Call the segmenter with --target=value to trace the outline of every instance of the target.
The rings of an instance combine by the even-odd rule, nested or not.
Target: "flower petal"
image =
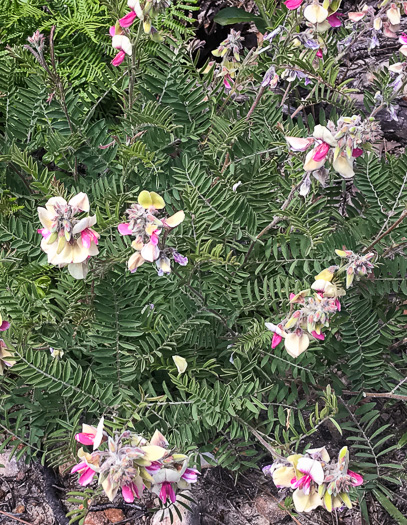
[[[328,15],[328,10],[321,6],[317,4],[311,4],[306,7],[304,11],[304,16],[307,20],[313,24],[321,23],[327,19]]]
[[[132,235],[133,233],[131,229],[130,228],[130,224],[128,223],[122,223],[118,225],[118,230],[121,235]]]
[[[75,196],[67,203],[74,208],[78,208],[80,211],[89,212],[90,208],[89,201],[87,194],[80,192]]]
[[[296,358],[302,353],[308,349],[309,343],[309,337],[305,334],[299,337],[296,333],[291,333],[286,336],[285,341],[285,348],[288,353],[291,357]]]
[[[185,218],[185,214],[182,210],[177,212],[173,215],[165,220],[165,225],[169,226],[169,227],[173,228],[177,226],[183,222]]]

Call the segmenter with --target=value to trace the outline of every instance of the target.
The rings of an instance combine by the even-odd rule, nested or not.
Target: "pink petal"
[[[123,61],[125,57],[125,52],[121,50],[111,62],[112,65],[116,67],[120,65]]]
[[[321,49],[320,48],[316,54],[316,58],[317,57],[321,59],[323,58],[323,54]]]
[[[127,485],[126,485],[122,487],[122,493],[124,500],[128,503],[133,503],[134,501],[134,495],[131,487]]]
[[[92,445],[94,441],[94,435],[86,433],[79,433],[75,435],[75,440],[84,445]]]
[[[136,13],[134,11],[130,11],[130,12],[119,20],[119,23],[122,28],[126,28],[131,26],[137,17]]]
[[[342,23],[337,13],[334,14],[330,15],[327,19],[328,23],[332,26],[330,27],[339,27],[343,24]]]
[[[80,477],[78,481],[80,485],[85,486],[91,483],[94,475],[95,473],[92,469],[88,467]]]
[[[157,245],[159,241],[159,237],[157,233],[159,231],[157,230],[156,230],[151,234],[150,241],[155,247]]]
[[[161,464],[157,461],[153,461],[150,466],[146,466],[145,469],[150,473],[154,473],[161,469]]]
[[[0,331],[5,331],[10,328],[10,323],[6,321],[3,321],[1,325],[0,326]]]
[[[277,347],[280,343],[282,340],[282,336],[277,334],[278,333],[274,333],[273,335],[271,347],[273,349]]]
[[[83,470],[87,468],[87,465],[85,461],[79,463],[72,468],[71,473],[74,473]]]
[[[112,38],[113,38],[114,35],[115,37],[115,27],[114,25],[109,28],[109,33]]]
[[[348,470],[347,474],[352,477],[354,481],[352,483],[353,486],[359,486],[363,484],[363,478],[361,475],[350,470]]]
[[[37,233],[41,234],[44,238],[48,238],[51,234],[51,232],[50,232],[45,228],[41,228],[43,229],[37,229]]]
[[[164,503],[166,502],[167,498],[167,487],[168,483],[167,482],[163,482],[161,488],[159,496],[160,500]]]
[[[362,155],[363,155],[364,151],[363,149],[359,148],[354,148],[352,152],[352,157],[356,158]]]
[[[327,143],[324,142],[318,146],[314,149],[314,153],[312,157],[313,160],[317,162],[322,161],[327,155],[329,151],[330,147]]]
[[[348,15],[349,19],[354,22],[357,22],[361,20],[366,14],[365,10],[361,12],[349,12]]]
[[[401,33],[400,37],[399,35],[399,40],[400,44],[407,44],[407,35],[405,33]]]
[[[82,230],[81,234],[81,238],[82,244],[85,248],[89,249],[91,244],[92,239],[93,241],[91,234],[90,235],[90,230],[86,228],[87,229]]]
[[[176,501],[176,496],[173,487],[171,483],[168,483],[167,493],[169,496],[172,503],[175,503]]]
[[[226,77],[224,77],[223,81],[224,85],[227,89],[231,89],[232,86],[231,85],[229,82],[229,79]]]
[[[314,338],[318,340],[322,340],[322,342],[325,338],[325,335],[322,333],[318,334],[316,331],[312,331],[311,334]]]
[[[338,298],[335,301],[336,306],[338,311],[341,311],[341,304]]]
[[[122,223],[118,225],[118,230],[121,235],[132,235],[133,233],[131,229],[130,228],[130,224],[128,223]]]
[[[284,3],[285,6],[290,10],[294,10],[300,7],[302,3],[303,0],[286,0]]]

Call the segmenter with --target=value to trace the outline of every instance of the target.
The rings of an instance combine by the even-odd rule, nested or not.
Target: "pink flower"
[[[318,340],[322,340],[322,342],[325,338],[325,335],[322,333],[318,334],[315,330],[311,332],[311,334],[314,338]]]
[[[157,245],[159,241],[159,230],[154,230],[151,235],[150,237],[150,241],[154,246],[158,246]]]
[[[298,9],[301,5],[303,0],[286,0],[284,3],[285,6],[290,10],[294,10]]]
[[[223,80],[224,85],[226,89],[231,89],[232,87],[231,83],[232,84],[233,83],[232,79],[230,75],[226,75]]]
[[[187,468],[184,473],[181,477],[183,479],[189,483],[193,483],[197,482],[198,476],[200,473],[197,469],[193,468]]]
[[[122,28],[126,28],[131,26],[136,18],[137,18],[137,14],[133,11],[130,11],[130,12],[120,19],[119,18],[119,23]]]
[[[399,38],[399,42],[404,45],[406,45],[407,43],[407,34],[404,33],[403,32]]]
[[[352,477],[352,482],[351,482],[354,487],[359,486],[363,484],[363,478],[361,475],[350,470],[348,470],[347,474]]]
[[[330,27],[339,27],[343,24],[342,23],[340,19],[339,16],[342,16],[335,13],[334,13],[327,18],[328,23],[332,26]]]
[[[359,148],[354,148],[352,152],[352,157],[356,158],[362,155],[363,155],[364,151],[363,149]]]
[[[118,230],[121,235],[132,235],[133,233],[131,229],[130,228],[130,224],[128,223],[122,223],[118,225]]]
[[[335,299],[335,304],[338,312],[341,311],[341,304],[338,298]]]
[[[96,246],[98,243],[98,236],[95,231],[90,228],[85,228],[85,229],[81,231],[81,238],[82,244],[85,248],[89,249],[91,245],[92,241]]]
[[[3,321],[0,326],[0,331],[5,331],[10,328],[10,323],[6,321]]]
[[[163,503],[166,503],[168,497],[170,499],[172,503],[175,503],[176,499],[176,497],[175,492],[172,486],[172,483],[168,482],[163,482],[161,486],[161,491],[160,489],[159,497]]]
[[[78,481],[80,485],[85,486],[89,485],[92,481],[93,477],[96,473],[83,461],[78,464],[72,468],[71,473],[79,472],[80,476]]]
[[[314,153],[312,157],[313,160],[317,162],[322,161],[326,157],[328,153],[330,148],[329,144],[322,142],[322,144],[321,144],[314,149]]]
[[[122,493],[124,500],[128,503],[133,503],[135,497],[140,498],[141,497],[138,491],[138,489],[135,483],[133,482],[132,482],[127,485],[122,486]]]
[[[282,336],[277,334],[278,333],[274,333],[273,335],[271,347],[273,349],[277,347],[280,343],[282,340]]]
[[[316,54],[316,58],[317,56],[320,60],[321,59],[323,58],[323,54],[321,49],[319,49]]]

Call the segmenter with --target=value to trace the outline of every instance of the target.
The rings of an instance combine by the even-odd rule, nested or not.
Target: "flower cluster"
[[[290,293],[290,303],[291,307],[289,315],[277,325],[270,323],[265,323],[266,328],[273,332],[272,345],[273,350],[284,340],[285,349],[291,357],[296,358],[308,349],[311,340],[325,340],[325,335],[322,330],[329,327],[332,316],[341,310],[340,297],[346,295],[346,291],[339,285],[339,279],[342,273],[346,271],[346,289],[351,286],[355,276],[365,276],[371,272],[374,266],[370,261],[375,254],[358,255],[349,250],[336,250],[336,254],[342,258],[346,258],[347,262],[340,267],[336,266],[330,266],[319,273],[311,287],[296,294]],[[294,303],[300,305],[300,309],[292,311]]]
[[[263,468],[263,473],[267,476],[271,476],[277,488],[290,488],[294,490],[293,501],[297,512],[309,512],[321,506],[330,512],[334,509],[338,509],[344,506],[352,509],[352,505],[349,495],[351,488],[364,484],[362,476],[348,469],[349,461],[349,452],[347,447],[341,448],[337,461],[331,461],[325,447],[314,449],[308,449],[304,455],[298,454],[290,456],[285,460],[279,460],[274,463]]]
[[[48,263],[62,267],[68,265],[69,272],[75,279],[84,279],[88,271],[88,257],[99,254],[97,246],[99,234],[92,229],[96,222],[96,216],[87,216],[79,219],[74,216],[82,212],[89,212],[90,208],[88,197],[85,193],[79,193],[68,202],[63,197],[52,197],[46,204],[45,208],[40,207],[37,209],[43,228],[36,231],[42,235],[41,247],[48,256]]]
[[[312,137],[302,138],[286,136],[286,139],[292,151],[306,151],[311,145],[314,148],[308,152],[306,156],[303,168],[307,173],[311,171],[317,180],[322,181],[325,162],[329,159],[334,170],[346,179],[354,176],[353,164],[354,159],[364,154],[362,146],[369,142],[373,142],[377,141],[380,135],[380,131],[379,124],[372,118],[362,121],[361,117],[357,116],[350,117],[341,117],[336,126],[332,121],[328,121],[327,126],[317,125],[315,126]]]
[[[74,437],[81,444],[93,447],[93,452],[89,453],[80,448],[78,455],[81,460],[70,472],[79,472],[79,483],[83,486],[90,484],[95,475],[99,475],[99,483],[103,488],[107,497],[112,502],[120,489],[125,501],[131,503],[136,498],[142,499],[145,489],[157,495],[164,504],[169,499],[173,504],[176,500],[176,494],[178,490],[188,489],[192,483],[196,483],[199,473],[198,469],[188,467],[188,455],[174,453],[169,447],[167,439],[157,430],[149,442],[141,436],[129,431],[109,437],[103,428],[104,422],[102,417],[97,428],[84,424],[81,432]]]
[[[240,53],[242,49],[242,43],[243,39],[240,32],[232,29],[228,36],[219,46],[216,50],[212,51],[212,54],[216,57],[222,57],[222,61],[219,65],[214,61],[209,62],[209,63],[203,72],[208,74],[215,66],[215,77],[223,79],[223,83],[226,89],[231,89],[234,81],[233,80],[240,66]]]
[[[304,18],[312,25],[316,26],[318,32],[326,31],[330,27],[338,27],[341,23],[336,14],[337,9],[340,3],[329,0],[325,0],[322,5],[316,0],[312,0],[311,2],[304,2],[304,0],[285,0],[284,5],[290,10],[296,10],[301,8],[306,3],[303,13]]]
[[[336,254],[340,257],[348,260],[342,268],[346,271],[346,288],[349,288],[352,284],[355,276],[365,276],[371,273],[374,267],[374,265],[369,261],[374,257],[374,253],[371,252],[365,255],[360,255],[353,252],[349,250],[335,250]]]
[[[183,211],[179,211],[170,217],[165,218],[156,216],[165,206],[165,201],[157,193],[144,190],[138,195],[138,204],[133,204],[126,212],[129,219],[129,223],[122,223],[118,225],[119,232],[123,235],[130,235],[136,237],[131,246],[137,251],[130,258],[128,262],[128,269],[133,272],[146,261],[154,262],[155,260],[159,275],[166,273],[171,273],[170,257],[179,264],[184,266],[188,263],[188,259],[180,254],[173,248],[165,245],[166,234],[171,230],[183,222],[185,215]],[[166,231],[160,244],[160,235],[163,229]]]

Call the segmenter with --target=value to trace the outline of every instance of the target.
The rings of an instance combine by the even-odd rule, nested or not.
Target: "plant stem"
[[[377,243],[397,227],[404,219],[407,215],[407,210],[404,210],[398,220],[382,234],[375,239],[371,244],[362,251],[362,254],[369,252]]]

